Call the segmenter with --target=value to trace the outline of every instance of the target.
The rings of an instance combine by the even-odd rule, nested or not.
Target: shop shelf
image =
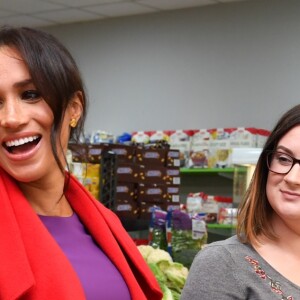
[[[236,232],[236,227],[235,225],[227,224],[207,224],[208,236],[208,243],[216,241],[225,239],[235,234]]]
[[[233,230],[237,227],[235,225],[229,224],[217,224],[209,223],[211,224],[207,224],[207,228],[212,229],[228,229]]]
[[[181,168],[180,171],[183,174],[198,174],[205,173],[203,174],[212,173],[234,173],[235,168]]]

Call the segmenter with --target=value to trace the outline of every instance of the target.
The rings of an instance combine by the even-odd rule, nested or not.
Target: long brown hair
[[[59,137],[65,112],[76,92],[81,92],[82,96],[82,103],[83,111],[76,127],[71,129],[70,137],[75,140],[78,140],[83,132],[84,122],[86,117],[87,105],[86,94],[79,70],[76,63],[68,50],[53,36],[43,31],[31,28],[21,27],[11,27],[5,26],[0,29],[0,47],[5,46],[12,48],[19,52],[30,73],[33,83],[53,112],[54,119],[51,131],[51,144],[53,153],[56,161],[63,173],[65,169],[59,159],[57,151],[58,147],[62,148]],[[59,140],[59,145],[56,144]]]
[[[269,203],[266,193],[266,185],[269,171],[267,166],[266,153],[269,150],[275,150],[281,138],[289,131],[296,126],[300,126],[300,105],[296,105],[285,113],[283,115],[279,120],[272,131],[265,144],[262,152],[258,160],[254,174],[243,200],[240,205],[239,210],[238,217],[237,234],[240,240],[245,243],[256,244],[260,235],[264,235],[273,240],[277,238],[271,226],[270,220],[273,210]]]

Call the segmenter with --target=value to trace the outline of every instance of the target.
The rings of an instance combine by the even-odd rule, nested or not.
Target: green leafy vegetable
[[[167,251],[160,249],[156,249],[151,246],[146,245],[142,245],[137,247],[148,264],[158,282],[163,293],[163,300],[179,300],[180,298],[181,292],[186,280],[188,274],[188,270],[183,264],[173,261],[170,255]]]

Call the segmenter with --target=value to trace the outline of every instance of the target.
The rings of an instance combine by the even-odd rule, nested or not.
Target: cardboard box
[[[165,149],[155,149],[151,148],[137,147],[136,150],[136,163],[143,165],[155,165],[164,166],[165,164],[166,158],[166,154],[167,150]]]
[[[117,182],[116,186],[116,190],[115,193],[116,199],[137,200],[136,199],[137,196],[136,191],[136,186],[134,183],[126,182]]]
[[[85,144],[77,144],[69,143],[68,145],[68,149],[71,151],[72,155],[72,161],[75,162],[87,162],[87,145]]]
[[[140,166],[140,171],[141,183],[148,184],[148,185],[153,184],[172,184],[172,178],[166,174],[167,167],[155,165],[151,166],[150,165],[148,166]]]
[[[172,183],[170,184],[176,185],[180,185],[181,180],[180,175],[180,168],[178,167],[167,167],[166,170],[166,174],[169,179],[168,181]]]
[[[120,218],[129,219],[137,219],[139,216],[139,212],[138,207],[135,201],[131,200],[121,199],[116,198],[115,208],[115,212]]]
[[[166,210],[166,205],[165,203],[157,202],[137,202],[139,203],[140,219],[145,219],[150,220],[151,218],[152,211],[155,209]]]
[[[167,192],[167,197],[168,201],[172,202],[173,203],[180,203],[180,186],[178,185],[168,185],[166,186]]]
[[[101,162],[102,156],[105,151],[107,151],[107,144],[90,144],[86,146],[87,150],[87,161],[90,163],[95,163],[100,164]]]
[[[162,203],[167,201],[167,190],[165,185],[151,185],[139,184],[137,188],[137,198],[139,202],[141,202]]]
[[[180,167],[181,165],[181,154],[179,149],[170,149],[166,151],[166,166],[169,167]]]
[[[130,145],[120,144],[109,144],[107,147],[107,151],[111,151],[116,154],[118,162],[119,163],[132,163],[134,162],[135,152],[136,147]]]
[[[128,164],[122,163],[120,165],[119,163],[116,169],[116,176],[117,182],[121,182],[138,183],[141,181],[140,172],[140,166],[136,164],[132,163],[126,163]]]

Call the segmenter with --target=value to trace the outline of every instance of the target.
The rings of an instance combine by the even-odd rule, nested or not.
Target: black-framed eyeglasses
[[[267,151],[267,164],[269,171],[279,174],[288,174],[293,167],[297,162],[300,166],[300,159],[297,159],[286,153],[278,151]]]

